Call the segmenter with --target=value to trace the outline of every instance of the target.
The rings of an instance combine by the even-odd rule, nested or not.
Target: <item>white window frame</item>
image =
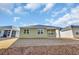
[[[37,33],[39,32],[38,36],[39,35],[44,33],[44,29],[39,29],[38,28]]]
[[[23,32],[25,34],[29,34],[30,32],[30,30],[29,29],[24,29],[24,32],[26,30],[26,32],[25,33]],[[27,33],[27,30],[29,30],[29,33]]]

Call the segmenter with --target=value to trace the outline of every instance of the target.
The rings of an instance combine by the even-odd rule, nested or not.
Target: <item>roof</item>
[[[58,27],[45,25],[31,25],[31,26],[19,27],[22,28],[34,28],[41,29],[45,28],[50,29],[61,29]]]
[[[20,29],[14,26],[0,26],[0,29],[14,29],[18,30]]]
[[[79,28],[79,25],[72,25],[68,26],[64,28],[61,29],[61,31],[65,31],[70,30],[73,28]]]
[[[71,25],[71,27],[75,27],[79,28],[79,25]]]

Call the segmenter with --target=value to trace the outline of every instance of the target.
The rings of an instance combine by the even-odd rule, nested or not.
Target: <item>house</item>
[[[70,25],[72,26],[68,26],[62,29],[61,28],[60,34],[61,38],[79,38],[79,25]]]
[[[0,26],[0,38],[8,38],[15,37],[19,37],[19,29],[17,27],[11,26]]]
[[[41,25],[31,25],[33,26],[20,27],[20,38],[56,38],[60,36],[60,30],[59,32],[60,28],[58,27],[51,26]]]

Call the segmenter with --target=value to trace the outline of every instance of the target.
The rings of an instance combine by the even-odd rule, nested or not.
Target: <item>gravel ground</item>
[[[75,45],[73,44],[79,44],[79,40],[67,39],[19,39],[10,47],[20,47],[33,46],[46,46],[59,45],[73,45],[71,44]]]

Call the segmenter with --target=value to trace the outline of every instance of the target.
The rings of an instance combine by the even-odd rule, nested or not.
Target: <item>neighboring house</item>
[[[0,38],[8,38],[15,37],[19,37],[19,30],[20,32],[19,28],[12,26],[0,26]]]
[[[52,26],[40,25],[31,25],[33,26],[20,27],[20,38],[56,38],[60,36],[60,32],[59,34],[60,30],[59,32],[60,28]]]
[[[65,28],[63,28],[60,32],[61,39],[62,38],[79,38],[79,26],[77,25],[73,25],[69,26]]]

